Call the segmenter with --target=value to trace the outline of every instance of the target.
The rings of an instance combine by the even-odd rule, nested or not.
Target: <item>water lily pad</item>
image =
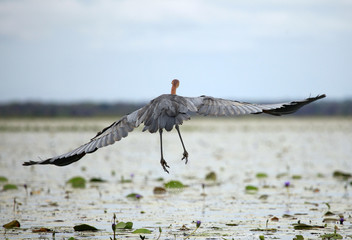
[[[153,191],[154,194],[165,194],[166,193],[166,189],[162,187],[155,187]]]
[[[324,218],[322,222],[327,223],[335,223],[339,221],[341,219],[333,218]]]
[[[256,176],[256,178],[266,178],[269,176],[265,173],[257,173]]]
[[[251,185],[247,185],[245,188],[246,193],[253,194],[257,192],[258,191],[258,187]]]
[[[138,200],[142,198],[143,196],[141,194],[135,193],[130,193],[132,194],[128,194],[126,197],[130,199],[133,199]]]
[[[32,232],[35,233],[48,232],[52,232],[52,230],[51,229],[42,227],[43,228],[33,229]]]
[[[304,240],[304,237],[301,235],[297,235],[292,239],[295,240]]]
[[[351,177],[352,177],[352,174],[346,172],[338,171],[334,171],[333,173],[333,177],[347,179]]]
[[[20,225],[19,221],[15,220],[12,221],[8,223],[3,225],[4,228],[9,229],[17,227],[20,227]]]
[[[7,182],[8,180],[6,177],[2,176],[0,176],[0,182]]]
[[[85,188],[86,186],[86,180],[84,178],[80,177],[74,177],[70,179],[66,182],[70,184],[72,184],[70,185],[74,188]]]
[[[107,182],[107,181],[100,178],[92,178],[91,177],[90,182],[98,183],[102,183]]]
[[[82,224],[80,225],[74,226],[74,230],[77,231],[98,231],[98,229],[90,225],[86,224]]]
[[[293,224],[295,230],[309,230],[319,228],[324,228],[324,226],[315,225],[311,225],[300,223],[296,224]]]
[[[137,229],[132,232],[134,234],[151,234],[151,231],[147,229],[141,228],[142,229]]]
[[[171,180],[173,181],[170,181],[166,183],[165,182],[165,187],[168,188],[183,188],[185,187],[181,182],[176,180]]]
[[[210,172],[207,174],[206,173],[205,180],[212,181],[216,181],[217,180],[217,176],[215,172],[214,171]]]
[[[326,216],[332,216],[336,215],[336,214],[330,211],[328,211],[323,215]]]
[[[115,227],[117,229],[132,229],[133,225],[133,223],[131,222],[118,222]]]
[[[15,185],[13,184],[7,184],[3,186],[3,189],[4,191],[9,190],[15,190],[19,188]]]
[[[320,238],[325,239],[330,239],[328,240],[333,239],[343,239],[343,238],[340,234],[334,233],[330,233],[332,234],[325,234],[320,236]]]

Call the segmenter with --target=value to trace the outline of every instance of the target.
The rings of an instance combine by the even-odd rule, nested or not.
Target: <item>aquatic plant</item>
[[[199,221],[196,221],[196,227],[189,235],[184,238],[184,240],[188,239],[189,238],[197,231],[201,224],[201,221],[197,220]]]
[[[68,180],[67,183],[72,184],[70,185],[74,188],[85,188],[86,186],[86,180],[82,177],[76,176],[78,177],[74,177]]]
[[[166,183],[165,182],[165,186],[164,184],[165,188],[177,188],[175,189],[179,188],[183,188],[185,187],[184,184],[179,181],[175,180],[171,180],[173,181],[170,181]]]
[[[140,194],[136,193],[131,193],[126,196],[126,197],[130,199],[138,200],[144,197]]]

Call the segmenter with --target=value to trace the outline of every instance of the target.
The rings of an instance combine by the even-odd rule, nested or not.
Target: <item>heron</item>
[[[171,94],[164,94],[159,96],[152,100],[146,105],[124,116],[107,127],[98,132],[90,141],[73,150],[63,154],[43,160],[37,161],[28,161],[23,163],[24,167],[37,164],[52,164],[58,166],[66,166],[79,160],[86,155],[94,152],[101,148],[112,144],[128,136],[127,134],[144,123],[144,127],[142,131],[148,131],[151,133],[159,132],[160,138],[160,155],[161,153],[160,163],[164,171],[169,173],[169,166],[163,156],[163,143],[162,138],[163,130],[170,131],[175,127],[177,131],[183,150],[183,154],[182,158],[187,164],[189,155],[184,144],[179,127],[185,120],[190,120],[192,115],[215,116],[231,116],[251,114],[259,114],[263,113],[278,116],[294,113],[299,109],[305,105],[325,97],[325,93],[314,97],[310,97],[303,100],[284,103],[268,104],[256,104],[225,99],[202,95],[198,97],[187,97],[176,95],[176,90],[180,84],[179,80],[175,79],[172,82]]]

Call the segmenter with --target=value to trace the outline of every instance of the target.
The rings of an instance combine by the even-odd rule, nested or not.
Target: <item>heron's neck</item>
[[[174,95],[176,95],[176,88],[178,88],[174,85],[173,85],[171,90],[171,94]]]

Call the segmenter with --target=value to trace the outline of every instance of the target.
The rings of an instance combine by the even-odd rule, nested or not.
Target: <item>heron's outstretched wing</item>
[[[144,108],[139,109],[135,111],[130,114],[126,115],[119,120],[115,122],[108,127],[104,128],[102,131],[98,132],[96,136],[87,143],[67,153],[41,161],[29,161],[22,164],[26,166],[37,164],[53,164],[59,166],[64,166],[72,163],[79,160],[87,154],[95,152],[98,149],[112,144],[117,141],[118,141],[127,136],[129,132],[133,131],[133,129],[139,126],[143,121]]]
[[[206,116],[231,116],[249,114],[256,114],[265,113],[278,116],[293,113],[305,105],[322,98],[327,96],[323,94],[315,97],[311,97],[304,100],[288,102],[289,103],[265,104],[255,104],[243,102],[228,100],[219,98],[215,98],[207,96],[203,96],[192,98],[185,97],[186,99],[195,105],[198,110],[197,113],[198,114]]]

